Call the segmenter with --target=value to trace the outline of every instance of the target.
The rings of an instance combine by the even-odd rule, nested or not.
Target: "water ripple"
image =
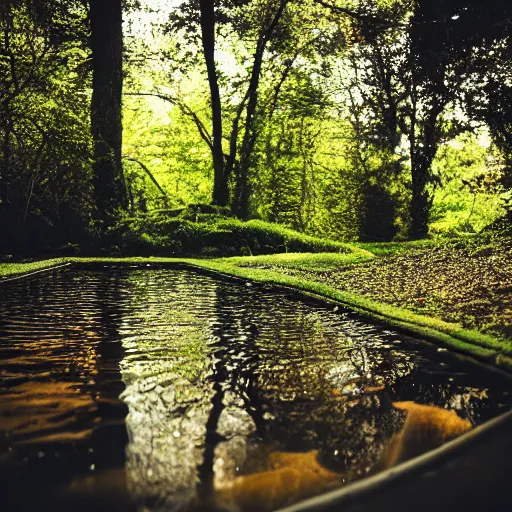
[[[402,418],[389,405],[396,400],[409,400],[454,409],[477,424],[511,406],[507,383],[432,347],[420,345],[388,329],[367,323],[351,312],[300,300],[286,292],[242,286],[181,270],[131,269],[67,271],[9,283],[0,289],[0,477],[23,486],[29,477],[38,486],[61,484],[118,467],[123,469],[123,483],[143,510],[184,510],[197,501],[197,482],[212,476],[219,482],[264,468],[269,452],[319,450],[326,464],[346,475],[346,482],[365,475]]]

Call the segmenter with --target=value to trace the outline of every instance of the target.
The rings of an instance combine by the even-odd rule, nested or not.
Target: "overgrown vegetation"
[[[119,251],[130,254],[180,256],[186,255],[219,256],[251,255],[296,252],[350,252],[350,246],[339,242],[314,237],[292,230],[280,225],[257,220],[245,222],[235,218],[230,218],[218,213],[203,213],[205,210],[211,212],[219,209],[203,205],[197,205],[173,212],[164,211],[132,218],[128,217],[121,222],[117,228],[120,239]]]
[[[89,252],[114,250],[190,254],[235,254],[285,250],[309,250],[310,242],[290,244],[284,233],[273,239],[272,228],[250,223],[246,229],[230,219],[167,219],[156,211],[212,202],[237,218],[275,223],[308,235],[340,241],[381,242],[438,235],[475,233],[504,214],[510,219],[511,142],[510,115],[510,4],[501,0],[392,0],[323,1],[263,0],[170,3],[163,1],[5,0],[0,7],[0,217],[2,255],[54,252],[70,243]],[[234,242],[226,239],[231,233],[242,238]]]

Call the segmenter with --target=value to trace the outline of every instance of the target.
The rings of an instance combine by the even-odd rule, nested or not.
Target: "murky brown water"
[[[429,346],[415,343],[394,332],[366,323],[350,312],[298,299],[287,293],[218,280],[178,269],[117,269],[71,270],[0,284],[0,476],[9,508],[23,510],[33,498],[41,509],[90,509],[90,500],[98,496],[105,510],[135,508],[148,511],[201,509],[198,496],[213,480],[220,489],[237,476],[267,469],[268,460],[283,459],[281,452],[306,452],[317,449],[322,466],[343,475],[343,484],[368,474],[385,444],[404,422],[390,402],[408,400],[455,410],[476,425],[511,408],[510,382]]]

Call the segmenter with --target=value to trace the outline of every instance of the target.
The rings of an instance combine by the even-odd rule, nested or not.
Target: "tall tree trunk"
[[[258,89],[264,51],[266,44],[265,38],[263,36],[258,43],[256,50],[248,91],[248,100],[245,125],[245,130],[240,153],[239,171],[237,175],[237,179],[234,202],[234,211],[237,217],[246,220],[249,216],[249,200],[251,191],[249,181],[249,170],[251,166],[251,159],[256,138],[255,127],[255,117],[258,98]]]
[[[261,33],[257,41],[252,70],[247,94],[248,100],[246,113],[245,128],[244,136],[240,153],[239,171],[237,177],[235,196],[233,204],[233,210],[238,217],[245,220],[249,217],[249,201],[251,193],[250,179],[249,172],[252,165],[252,156],[257,136],[256,129],[256,110],[258,102],[258,90],[264,54],[266,49],[266,46],[282,16],[287,4],[289,0],[280,0],[276,10],[269,19],[269,23]]]
[[[412,194],[410,206],[410,215],[411,221],[408,234],[410,239],[419,239],[426,238],[428,234],[428,224],[431,202],[430,196],[426,188],[427,182],[426,178],[427,174],[425,167],[426,163],[418,155],[414,155],[411,160],[412,164]]]
[[[93,66],[93,89],[91,107],[91,129],[94,146],[94,174],[93,183],[98,219],[104,222],[104,228],[113,224],[117,210],[128,206],[127,195],[123,177],[121,157],[122,135],[122,53],[123,49],[122,26],[122,0],[90,0],[91,45]]]
[[[200,19],[203,50],[206,65],[211,97],[212,119],[212,151],[214,171],[214,182],[212,200],[213,203],[223,206],[227,205],[229,198],[229,191],[226,173],[224,170],[224,159],[222,147],[222,117],[221,104],[215,60],[215,21],[214,4],[213,0],[200,0]]]
[[[430,184],[436,185],[435,179],[432,175],[432,164],[437,152],[438,147],[441,134],[438,124],[438,117],[442,109],[437,107],[432,109],[429,116],[424,120],[420,127],[421,131],[421,144],[418,144],[416,137],[415,145],[411,147],[412,196],[410,208],[410,212],[411,222],[409,230],[409,237],[412,239],[418,239],[428,237],[428,225],[433,198],[433,195],[427,187]]]

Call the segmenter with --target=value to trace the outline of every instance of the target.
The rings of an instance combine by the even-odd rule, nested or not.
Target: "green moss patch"
[[[33,272],[57,266],[67,262],[66,258],[55,258],[51,259],[24,263],[0,263],[0,279],[4,278],[9,278],[15,276]]]
[[[374,258],[373,254],[360,248],[354,247],[351,253],[291,253],[267,255],[248,257],[234,257],[221,260],[232,265],[244,267],[266,268],[281,267],[301,269],[313,269],[317,271],[326,270],[348,266],[370,260]]]
[[[120,245],[117,249],[121,254],[171,256],[203,256],[207,257],[240,256],[294,252],[329,252],[348,253],[354,251],[351,245],[315,237],[286,228],[281,225],[255,220],[245,222],[217,214],[208,214],[198,213],[193,217],[188,213],[178,217],[162,215],[149,215],[142,217],[124,219],[117,228]]]

